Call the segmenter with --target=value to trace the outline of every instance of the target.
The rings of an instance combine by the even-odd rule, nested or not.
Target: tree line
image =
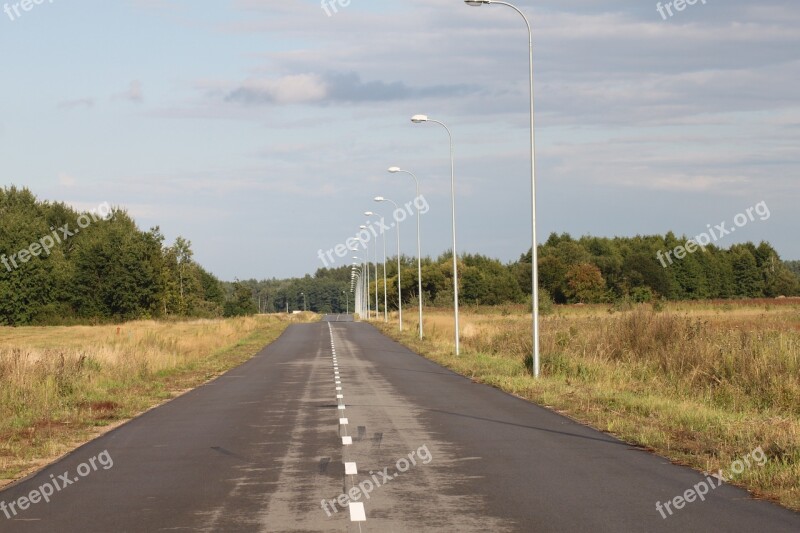
[[[222,282],[194,261],[190,241],[180,237],[168,245],[158,227],[143,232],[123,209],[109,208],[82,213],[64,204],[39,201],[28,189],[0,188],[0,325],[88,323],[149,318],[230,316],[307,310],[322,313],[342,313],[353,308],[349,267],[325,268],[301,278]],[[688,240],[669,233],[665,235],[608,238],[551,234],[538,248],[539,282],[543,300],[559,303],[602,303],[622,300],[763,298],[800,295],[800,261],[782,261],[776,250],[767,242],[737,244],[725,249],[711,245],[668,263],[658,253],[676,249]],[[459,257],[459,302],[466,305],[492,305],[530,302],[531,289],[531,250],[510,264],[479,254],[464,254]],[[452,306],[453,294],[452,253],[447,252],[434,259],[427,257],[422,259],[422,291],[425,305]],[[400,256],[400,273],[403,306],[413,307],[419,299],[416,257]],[[388,306],[396,310],[399,298],[397,257],[388,259],[386,269]],[[370,266],[370,290],[373,306],[377,284],[379,308],[383,308],[383,265],[379,265],[376,285],[374,264]]]
[[[557,302],[581,302],[588,303],[612,301],[622,297],[644,302],[658,297],[671,300],[702,299],[765,298],[800,295],[800,277],[796,267],[798,262],[784,262],[768,242],[735,244],[726,249],[711,245],[670,261],[662,259],[668,250],[675,250],[687,243],[687,237],[677,237],[671,232],[663,236],[647,236],[604,238],[586,236],[576,240],[567,234],[560,235],[552,234],[541,248],[539,255],[540,283]]]
[[[84,323],[149,318],[184,317],[214,317],[223,314],[226,301],[225,289],[219,280],[194,261],[190,242],[180,237],[168,246],[158,227],[142,232],[125,210],[108,207],[90,212],[80,212],[65,204],[40,201],[26,188],[9,187],[0,190],[0,325],[55,324]]]
[[[586,236],[576,239],[567,234],[552,234],[538,249],[539,281],[542,300],[558,303],[609,303],[623,300],[643,302],[659,299],[675,300],[702,299],[768,298],[783,296],[800,296],[800,261],[783,261],[771,245],[765,242],[737,244],[725,249],[712,245],[669,263],[659,259],[658,251],[672,250],[688,241],[669,232],[666,236],[645,236],[606,238]],[[350,266],[335,269],[321,268],[312,276],[281,280],[243,281],[241,285],[248,287],[262,312],[283,312],[304,309],[304,293],[308,310],[325,313],[341,313],[346,311],[350,292]],[[495,305],[507,303],[529,303],[532,283],[530,250],[516,261],[507,264],[480,254],[464,254],[459,257],[459,298],[463,305]],[[448,252],[435,259],[422,258],[422,291],[425,304],[448,308],[453,305],[452,254]],[[400,256],[400,276],[403,305],[413,307],[418,301],[418,277],[416,257]],[[397,256],[387,260],[386,270],[388,306],[396,310],[398,303]],[[383,265],[378,265],[378,308],[383,309]],[[370,268],[370,300],[374,308],[376,285],[374,263]]]

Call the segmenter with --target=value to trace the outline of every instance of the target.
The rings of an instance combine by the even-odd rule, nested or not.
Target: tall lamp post
[[[363,315],[362,293],[363,285],[361,279],[361,265],[353,262],[351,274],[351,290],[354,290],[354,313],[358,313],[359,315]]]
[[[423,314],[421,265],[421,250],[420,227],[420,214],[417,212],[417,242],[418,276],[418,293],[419,315],[419,334],[421,340],[423,337]],[[405,173],[411,176],[414,180],[416,187],[416,198],[420,198],[419,182],[416,176],[412,172],[396,167],[390,167],[387,172],[394,173]]]
[[[359,293],[360,291],[358,285],[359,281],[358,280],[358,276],[353,271],[353,275],[351,278],[351,290],[354,294],[354,314],[359,313]]]
[[[369,285],[370,281],[370,274],[369,270],[370,266],[368,241],[357,236],[356,235],[355,239],[362,243],[365,250],[365,254],[364,267],[366,271],[366,279],[364,280],[365,286],[366,310],[366,316],[369,321],[370,317],[370,289]]]
[[[342,291],[346,296],[346,315],[349,315],[349,293],[346,291]]]
[[[414,123],[419,123],[432,122],[440,125],[447,131],[450,143],[451,183],[452,232],[453,274],[454,298],[455,345],[455,350],[457,357],[460,353],[459,342],[459,314],[458,281],[456,238],[456,220],[455,197],[454,153],[452,134],[449,128],[442,122],[437,120],[431,119],[426,115],[415,115],[410,119]]]
[[[399,321],[399,328],[401,332],[403,328],[402,311],[402,301],[401,278],[400,248],[400,226],[396,224],[397,234],[397,259],[398,281],[398,299]],[[393,201],[387,198],[380,196],[378,196],[373,199],[377,202],[388,202],[394,205],[397,211],[400,207]]]
[[[534,74],[532,30],[530,22],[523,12],[513,4],[504,1],[488,0],[464,0],[467,5],[479,7],[484,4],[497,4],[506,6],[516,11],[524,20],[528,30],[529,40],[530,125],[531,185],[531,214],[532,242],[532,293],[533,349],[533,372],[535,377],[539,377],[540,369],[539,328],[538,252],[537,247],[536,220],[536,191],[535,168],[535,133],[534,110]]]
[[[304,312],[307,312],[307,305],[306,294],[305,296],[304,292],[301,292],[302,297],[303,295],[304,307]]]
[[[375,272],[374,279],[376,284],[375,303],[375,318],[378,319],[379,311],[379,294],[378,271],[378,252],[377,241],[373,247],[374,266]],[[368,231],[367,225],[361,225],[360,229]]]
[[[354,290],[354,313],[358,313],[361,316],[363,316],[363,287],[361,271],[361,265],[354,263],[352,269],[351,280],[351,284]]]
[[[369,298],[368,293],[365,294],[365,289],[366,281],[369,271],[365,261],[361,260],[357,255],[352,257],[355,261],[360,261],[360,264],[355,264],[353,265],[360,269],[359,275],[360,279],[361,296],[360,297],[360,313],[363,317],[365,312],[368,320],[369,316]]]
[[[384,259],[383,264],[384,290],[384,308],[385,322],[388,322],[388,305],[387,286],[386,263],[386,233],[382,231]],[[364,216],[375,216],[380,217],[383,223],[384,218],[378,214],[371,211],[366,211]],[[377,271],[376,274],[377,277]]]

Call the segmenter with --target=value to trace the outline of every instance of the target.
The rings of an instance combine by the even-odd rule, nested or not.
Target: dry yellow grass
[[[177,322],[138,321],[115,326],[36,327],[0,328],[0,486],[28,468],[62,453],[97,433],[99,428],[123,421],[185,390],[196,386],[244,361],[278,336],[290,322],[313,320],[312,314],[300,315],[277,315]]]
[[[522,307],[464,308],[461,315],[461,357],[454,357],[452,310],[425,310],[425,341],[415,339],[416,315],[404,315],[406,329],[400,336],[395,324],[375,324],[413,349],[469,377],[554,408],[574,418],[680,462],[708,471],[724,467],[761,445],[771,459],[764,468],[748,470],[734,482],[792,508],[800,510],[800,301],[796,300],[744,302],[697,302],[670,304],[658,312],[647,305],[619,311],[608,306],[562,306],[541,320],[542,377],[536,381],[530,376],[531,330],[529,310]]]

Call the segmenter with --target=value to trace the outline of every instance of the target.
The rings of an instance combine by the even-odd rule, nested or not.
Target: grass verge
[[[0,487],[48,463],[79,445],[184,392],[196,387],[245,362],[280,335],[292,323],[313,321],[314,314],[299,315],[276,315],[179,322],[138,321],[116,326],[0,328]]]
[[[772,500],[795,510],[800,510],[800,307],[796,301],[778,305],[759,302],[679,304],[656,310],[647,305],[622,310],[600,306],[563,307],[541,321],[542,376],[536,381],[530,374],[531,333],[530,314],[520,307],[463,309],[461,316],[461,356],[453,355],[452,310],[425,310],[425,340],[419,341],[415,317],[407,318],[402,334],[393,323],[372,322],[382,331],[422,355],[469,378],[548,407],[630,443],[641,446],[679,463],[707,472],[730,471],[731,464],[761,446],[769,459],[763,467],[748,468],[730,481],[748,489],[758,497]]]

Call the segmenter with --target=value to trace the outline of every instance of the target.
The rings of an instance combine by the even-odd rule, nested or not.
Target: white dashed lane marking
[[[366,517],[365,510],[363,502],[349,502],[349,508],[352,522],[366,522]]]
[[[338,359],[337,359],[333,329],[329,322],[329,330],[331,341],[331,353],[334,376],[337,404],[337,410],[342,416],[346,409],[344,402],[343,388],[339,370]],[[366,514],[365,507],[363,502],[352,502],[348,504],[351,522],[366,522]],[[353,444],[352,436],[347,435],[347,428],[349,424],[348,418],[340,416],[339,421],[340,430],[343,434],[341,437],[343,447],[349,446]],[[356,476],[358,471],[356,462],[352,462],[343,460],[345,468],[345,476]],[[352,480],[352,485],[355,486],[356,480]],[[359,523],[359,531],[361,531],[361,527]]]

